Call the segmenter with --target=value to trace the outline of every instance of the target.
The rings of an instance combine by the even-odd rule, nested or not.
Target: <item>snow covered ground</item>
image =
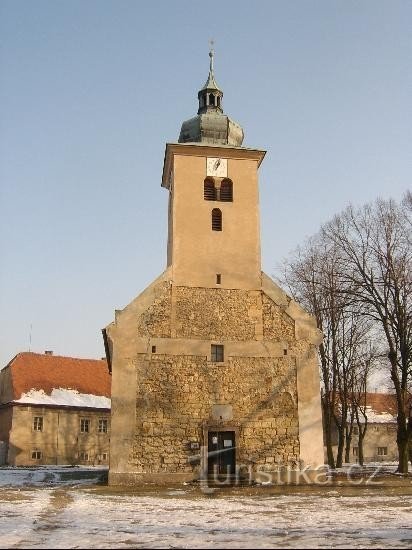
[[[0,492],[0,548],[132,548],[251,548],[296,547],[373,548],[410,548],[412,544],[412,487],[410,479],[402,481],[402,487],[300,487],[271,489],[253,488],[221,489],[209,496],[202,493],[198,486],[189,485],[164,489],[146,488],[132,492],[116,490],[110,487],[72,487],[68,486],[19,488],[3,488]]]
[[[79,466],[76,467],[66,466],[59,467],[55,466],[44,466],[40,467],[0,467],[0,487],[44,486],[84,484],[89,484],[98,483],[107,479],[108,468],[104,466],[89,467]]]

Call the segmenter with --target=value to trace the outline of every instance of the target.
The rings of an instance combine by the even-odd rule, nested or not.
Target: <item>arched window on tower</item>
[[[225,179],[221,181],[220,194],[220,201],[225,202],[233,202],[233,185],[231,180],[229,179]]]
[[[215,231],[222,231],[222,213],[220,209],[216,208],[212,210],[212,230]]]
[[[214,94],[210,93],[209,96],[209,105],[214,106],[215,106],[215,99]]]
[[[221,100],[220,96],[217,96],[217,106],[220,107],[220,100]]]
[[[210,178],[208,178],[204,180],[204,200],[215,201],[216,199],[216,190],[214,180]]]

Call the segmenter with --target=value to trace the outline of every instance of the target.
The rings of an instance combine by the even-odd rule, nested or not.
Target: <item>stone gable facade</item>
[[[112,359],[116,360],[112,391],[111,483],[132,484],[147,481],[163,482],[199,479],[207,473],[207,457],[201,455],[207,451],[206,433],[211,430],[233,431],[236,439],[236,467],[255,475],[259,472],[277,472],[283,467],[299,468],[303,464],[321,463],[319,443],[320,411],[318,400],[319,388],[317,373],[316,349],[320,336],[312,319],[262,273],[266,286],[273,285],[272,294],[282,298],[280,305],[263,290],[217,289],[174,287],[169,270],[140,297],[117,315],[116,322],[106,329],[111,342],[116,342]],[[309,391],[309,400],[302,391],[300,406],[312,411],[309,425],[299,418],[298,364],[304,364],[312,376],[300,381]],[[211,362],[210,345],[215,342],[224,345],[224,362]],[[309,429],[310,448],[301,449],[301,439]],[[123,400],[123,409],[116,406],[116,399]],[[316,460],[303,460],[305,452]],[[124,325],[134,326],[134,330],[124,330]],[[124,336],[126,354],[122,353]]]

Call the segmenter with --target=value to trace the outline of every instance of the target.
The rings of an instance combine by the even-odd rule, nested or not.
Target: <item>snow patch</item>
[[[61,388],[54,388],[49,396],[44,390],[38,390],[32,389],[28,392],[23,394],[18,400],[15,400],[16,403],[29,404],[68,406],[87,408],[103,408],[110,409],[111,405],[111,399],[104,396],[99,396],[91,394],[87,394],[79,393],[77,390]]]
[[[365,411],[367,417],[368,423],[396,423],[396,418],[390,413],[385,412],[379,413],[375,411],[369,406],[367,406]]]

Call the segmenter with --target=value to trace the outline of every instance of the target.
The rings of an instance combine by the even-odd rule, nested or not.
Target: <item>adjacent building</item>
[[[215,81],[212,52],[210,52],[210,68],[207,81],[198,94],[199,107],[197,115],[183,123],[178,143],[168,143],[165,150],[162,183],[169,196],[167,269],[124,309],[116,311],[114,321],[103,332],[108,362],[112,372],[112,427],[109,482],[113,484],[131,484],[145,481],[164,482],[232,476],[241,471],[257,476],[262,472],[275,474],[286,467],[315,469],[323,463],[322,426],[317,348],[322,338],[314,319],[261,271],[258,172],[266,151],[243,146],[243,128],[222,112],[223,93]],[[274,211],[288,205],[274,205]]]
[[[6,367],[0,371],[0,463],[18,466],[49,464],[109,464],[110,414],[110,390],[111,380],[106,361],[56,356],[49,352],[42,354],[24,352],[15,356]]]
[[[366,406],[367,426],[363,442],[363,446],[364,462],[376,462],[397,461],[399,457],[396,438],[397,438],[397,403],[395,394],[373,393],[366,393]],[[358,438],[359,432],[358,426],[354,426],[353,431],[351,449],[351,462],[358,462],[359,450]]]

